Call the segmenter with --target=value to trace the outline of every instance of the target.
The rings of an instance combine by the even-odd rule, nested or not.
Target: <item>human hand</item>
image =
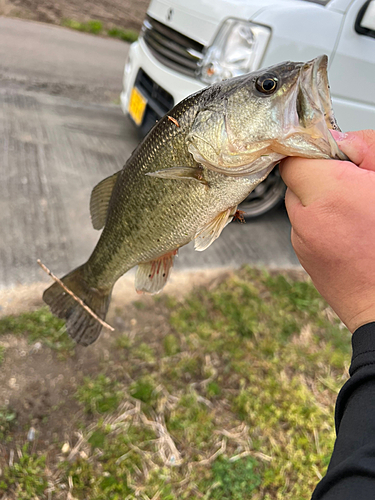
[[[331,132],[340,148],[353,162],[332,160],[313,160],[290,157],[283,161],[280,167],[281,176],[288,187],[285,199],[286,206],[292,226],[291,240],[295,251],[302,265],[311,277],[316,288],[332,307],[351,332],[355,331],[359,326],[375,320],[375,130],[345,133]]]

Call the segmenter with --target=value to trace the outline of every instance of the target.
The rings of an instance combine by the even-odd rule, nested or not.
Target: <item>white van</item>
[[[212,83],[287,60],[296,61],[306,61],[326,53],[329,58],[329,77],[334,110],[338,122],[342,130],[355,130],[375,127],[375,0],[332,0],[328,1],[278,0],[152,0],[138,41],[131,45],[125,68],[121,103],[123,111],[130,116],[136,126],[145,134],[159,118],[185,97]],[[273,173],[250,194],[242,206],[251,218],[264,213],[282,201],[285,189],[277,168]]]

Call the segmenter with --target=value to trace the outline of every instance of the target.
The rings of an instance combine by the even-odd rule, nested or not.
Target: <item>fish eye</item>
[[[264,94],[270,95],[271,94],[276,90],[277,86],[278,79],[275,76],[271,75],[263,75],[257,79],[255,83],[256,89],[260,92]]]

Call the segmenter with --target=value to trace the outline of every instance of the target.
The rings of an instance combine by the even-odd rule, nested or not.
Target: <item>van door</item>
[[[375,0],[369,1],[357,0],[352,3],[344,17],[341,34],[329,70],[329,76],[332,98],[336,117],[339,124],[345,131],[369,128],[375,129],[375,94],[374,90],[375,74]],[[360,24],[361,19],[371,29],[361,29]]]

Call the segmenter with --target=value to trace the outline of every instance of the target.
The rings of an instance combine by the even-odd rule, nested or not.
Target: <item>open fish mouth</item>
[[[327,153],[329,157],[343,160],[347,160],[347,156],[340,151],[329,130],[331,129],[340,131],[333,112],[327,71],[328,63],[328,58],[325,54],[308,62],[301,67],[301,73],[298,85],[298,93],[296,101],[296,108],[299,124],[304,130],[304,132],[312,136],[315,141],[319,137],[327,142],[329,146]]]
[[[320,105],[320,111],[323,113],[327,127],[336,130],[340,130],[338,125],[334,116],[329,89],[328,76],[327,77],[328,56],[323,55],[307,63],[302,69],[304,71],[302,79],[303,79],[305,86],[309,86],[311,89],[313,99],[316,104]]]

